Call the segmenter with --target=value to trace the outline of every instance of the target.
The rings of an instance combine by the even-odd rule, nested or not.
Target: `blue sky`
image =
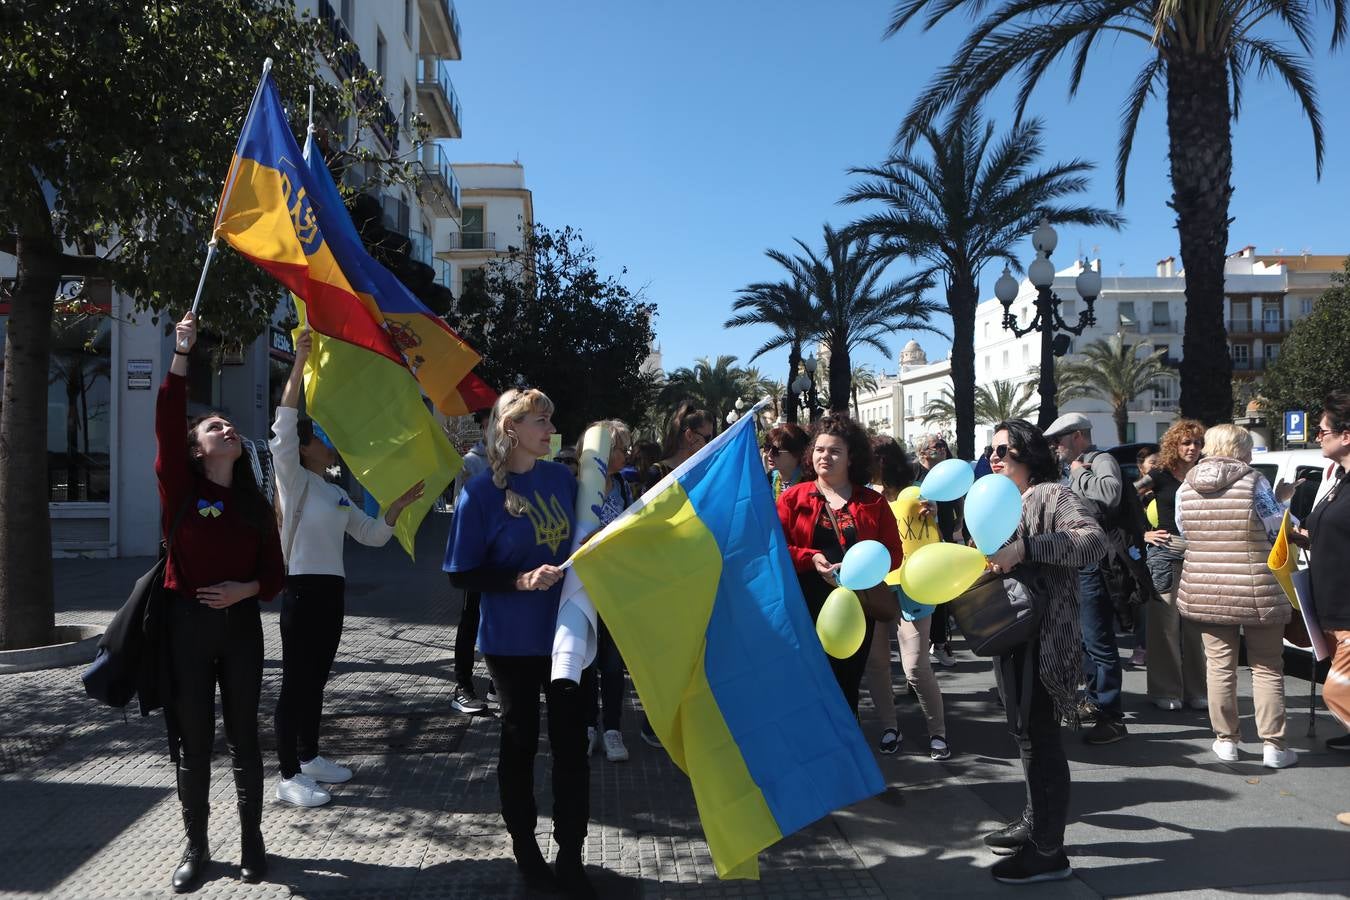
[[[966,26],[960,18],[929,34],[914,29],[883,42],[891,0],[709,2],[705,0],[581,0],[567,4],[516,0],[459,0],[464,58],[451,68],[464,108],[464,139],[452,144],[453,160],[523,162],[539,222],[580,228],[607,272],[627,267],[626,282],[659,305],[656,329],[667,369],[691,364],[698,355],[737,354],[744,363],[767,335],[755,329],[722,330],[737,289],[752,281],[779,278],[781,270],[762,255],[767,247],[789,249],[795,236],[818,246],[823,223],[846,224],[858,211],[837,202],[852,182],[845,169],[884,160],[902,114],[936,68],[948,61]],[[1337,109],[1350,82],[1350,54],[1327,52],[1324,27],[1314,67],[1327,131],[1323,180],[1316,181],[1310,132],[1293,95],[1273,79],[1250,79],[1235,132],[1235,162],[1230,249],[1254,243],[1260,252],[1350,251],[1350,122]],[[1077,98],[1068,102],[1066,80],[1048,75],[1031,108],[1047,120],[1046,161],[1080,157],[1098,163],[1089,200],[1114,208],[1114,163],[1119,107],[1147,47],[1129,37],[1100,47]],[[1062,269],[1078,250],[1101,259],[1104,274],[1152,274],[1157,259],[1179,254],[1168,197],[1164,108],[1159,97],[1146,111],[1133,147],[1122,232],[1064,227],[1054,261]],[[890,359],[867,351],[860,360],[893,372],[894,355],[911,335],[896,333]],[[994,94],[985,113],[1004,125],[1012,119],[1009,96]],[[779,352],[756,361],[766,372],[782,379],[786,356]],[[920,336],[932,359],[947,352],[945,339]],[[985,271],[980,287],[987,298],[999,271]],[[1029,241],[1018,255],[1030,259]]]

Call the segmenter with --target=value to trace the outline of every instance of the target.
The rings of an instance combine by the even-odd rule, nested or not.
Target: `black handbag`
[[[962,594],[950,601],[950,611],[973,653],[980,656],[1003,656],[1035,639],[1045,610],[1045,594],[1035,567],[1024,564],[1007,575],[986,573]]]
[[[137,580],[128,598],[114,616],[98,644],[95,658],[80,676],[88,697],[115,708],[123,708],[140,692],[143,715],[159,705],[159,698],[146,696],[146,685],[154,683],[157,673],[158,647],[154,640],[157,635],[158,596],[162,589],[172,539],[189,505],[186,501],[178,512],[170,530],[168,541],[161,544],[159,557],[153,566]]]

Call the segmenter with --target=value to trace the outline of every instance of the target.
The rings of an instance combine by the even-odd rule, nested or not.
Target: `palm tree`
[[[1066,368],[1067,363],[1054,367],[1053,374],[1056,387],[1055,394],[1057,405],[1061,406],[1074,400],[1083,399],[1095,396],[1087,385],[1082,381],[1078,371],[1071,368]],[[1032,365],[1028,371],[1030,381],[1033,385],[1039,384],[1040,374],[1040,365]]]
[[[941,333],[928,324],[928,318],[943,307],[920,296],[932,285],[926,272],[884,284],[880,281],[890,258],[878,254],[870,238],[837,231],[827,224],[824,228],[824,251],[819,255],[798,238],[802,254],[791,256],[771,249],[767,254],[785,267],[810,294],[819,315],[819,333],[830,357],[829,380],[830,410],[847,413],[850,394],[850,352],[867,345],[890,357],[891,353],[885,337],[895,330],[920,330]]]
[[[1017,268],[1012,246],[1032,231],[1042,216],[1052,222],[1119,227],[1123,220],[1115,213],[1089,206],[1061,205],[1057,200],[1086,190],[1092,164],[1076,159],[1033,170],[1043,152],[1042,125],[1037,119],[1016,125],[995,143],[993,123],[982,124],[974,111],[961,117],[953,116],[941,131],[926,125],[921,132],[928,149],[927,158],[905,151],[894,156],[878,167],[852,169],[853,173],[866,177],[845,196],[845,202],[880,201],[887,209],[860,218],[850,230],[879,239],[882,251],[892,257],[905,256],[923,264],[922,275],[943,277],[947,310],[951,316],[953,337],[951,369],[954,388],[957,455],[968,460],[974,456],[975,316],[979,300],[979,279],[985,264],[1000,259]]]
[[[974,392],[974,417],[976,425],[991,425],[1001,422],[1019,419],[1029,419],[1037,413],[1038,403],[1034,400],[1036,381],[1016,382],[996,379],[991,386],[977,385]],[[944,388],[940,396],[929,401],[923,412],[922,421],[924,425],[953,421],[955,417],[955,404],[952,387]]]
[[[809,294],[798,280],[788,281],[753,283],[742,289],[733,305],[733,311],[738,313],[724,323],[725,328],[759,325],[767,325],[777,330],[750,358],[751,363],[764,353],[784,347],[788,348],[788,385],[796,376],[801,363],[803,345],[819,332],[819,317]],[[783,413],[785,420],[794,423],[798,421],[797,396],[789,392],[783,399]]]
[[[733,355],[719,355],[714,361],[705,356],[697,359],[693,367],[680,367],[671,372],[662,391],[662,398],[667,408],[672,408],[686,397],[714,416],[714,430],[719,430],[724,423],[726,413],[732,409],[736,400],[745,397],[749,390],[744,370],[736,366],[737,357]]]
[[[859,401],[859,394],[865,392],[875,392],[878,388],[878,380],[875,372],[868,365],[861,365],[853,368],[850,380],[850,391],[853,408],[853,416],[856,421],[860,418]]]
[[[1295,95],[1311,128],[1316,170],[1320,178],[1324,154],[1323,127],[1308,59],[1316,33],[1325,33],[1333,51],[1347,38],[1348,0],[1013,0],[995,5],[983,0],[902,0],[895,6],[888,37],[924,13],[922,28],[929,30],[957,9],[980,17],[948,66],[942,68],[911,107],[899,137],[907,144],[917,139],[947,106],[958,116],[976,108],[997,85],[1015,77],[1019,84],[1016,107],[1019,119],[1035,87],[1059,59],[1068,57],[1069,96],[1075,95],[1097,43],[1129,36],[1145,42],[1146,56],[1134,78],[1122,110],[1116,165],[1117,201],[1124,202],[1126,168],[1141,113],[1149,99],[1162,92],[1167,112],[1172,207],[1176,213],[1187,298],[1180,394],[1181,413],[1210,425],[1231,418],[1231,366],[1223,318],[1224,262],[1227,249],[1232,166],[1231,124],[1241,112],[1242,90],[1249,73],[1277,75]],[[1304,53],[1292,52],[1268,35],[1275,25],[1284,25]],[[1331,22],[1313,22],[1317,9],[1331,10]]]
[[[1081,349],[1082,359],[1058,366],[1060,376],[1081,383],[1091,396],[1107,401],[1111,405],[1118,443],[1127,441],[1128,405],[1141,394],[1159,384],[1172,371],[1163,361],[1167,352],[1165,348],[1141,355],[1140,350],[1149,350],[1149,345],[1143,341],[1127,345],[1122,335],[1118,333],[1094,341]]]

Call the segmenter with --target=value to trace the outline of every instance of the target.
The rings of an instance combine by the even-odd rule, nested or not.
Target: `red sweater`
[[[812,547],[816,524],[822,512],[825,502],[813,481],[800,483],[784,491],[777,501],[778,514],[787,537],[787,541],[795,569],[800,572],[814,572],[812,560],[818,550]],[[858,541],[875,539],[887,547],[891,555],[891,571],[900,567],[903,557],[903,548],[894,514],[883,496],[867,487],[854,485],[847,507],[853,518]]]
[[[156,433],[158,449],[155,465],[161,504],[161,533],[165,538],[185,500],[190,504],[178,527],[166,572],[165,586],[191,598],[197,589],[226,581],[259,581],[259,599],[270,601],[284,586],[285,571],[279,537],[274,527],[265,536],[249,525],[240,514],[231,488],[222,487],[197,474],[189,464],[186,423],[187,378],[169,373],[160,388],[156,408]],[[220,510],[217,516],[206,510]]]

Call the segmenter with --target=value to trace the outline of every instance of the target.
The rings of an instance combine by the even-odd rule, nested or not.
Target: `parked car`
[[[1290,513],[1301,521],[1307,517],[1322,493],[1324,475],[1330,463],[1319,450],[1296,450],[1253,453],[1252,465],[1265,476],[1273,488],[1282,484],[1296,484],[1294,493],[1290,501]]]

